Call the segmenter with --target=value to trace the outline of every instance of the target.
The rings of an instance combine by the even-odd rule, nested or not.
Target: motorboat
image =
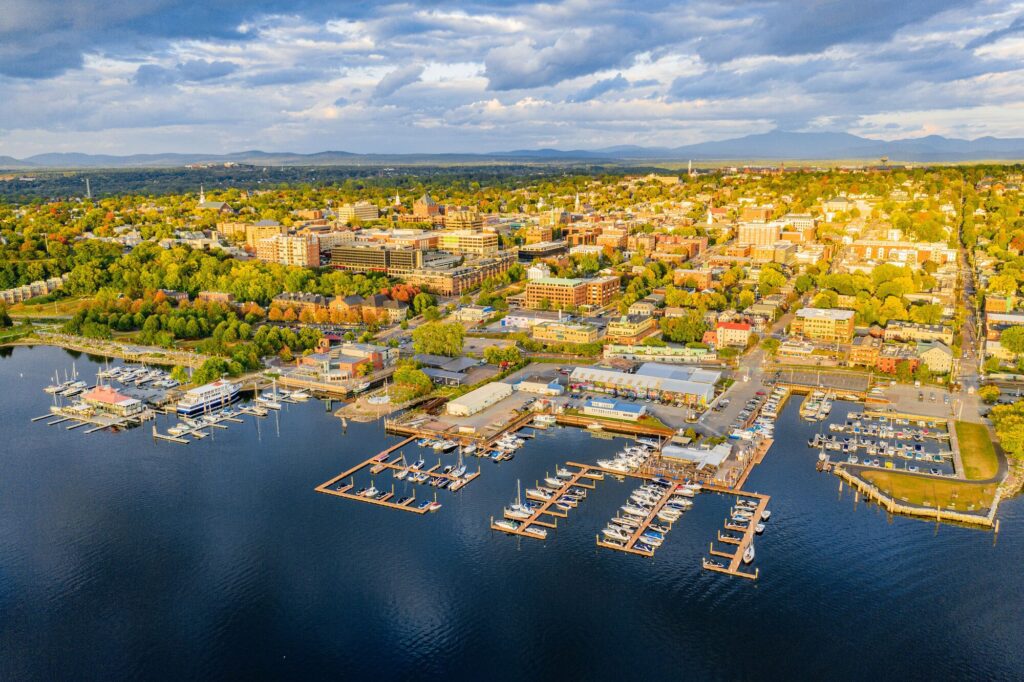
[[[529,525],[522,529],[523,533],[539,538],[544,539],[547,537],[547,530],[543,528],[534,526],[533,525]]]
[[[762,512],[761,517],[763,521],[766,521],[770,519],[771,515],[771,511],[766,509]]]
[[[409,468],[415,471],[419,471],[425,464],[425,460],[423,458],[419,458],[412,464],[411,464]]]
[[[619,528],[610,524],[603,529],[602,533],[607,537],[624,542],[628,541],[630,535]]]
[[[758,534],[762,534],[766,528],[765,524],[761,523],[758,523],[755,527],[755,532]]]
[[[362,494],[365,498],[372,498],[376,496],[379,492],[372,483],[371,486],[365,490]]]
[[[499,529],[511,532],[518,531],[523,522],[511,519],[500,519],[493,524]]]
[[[549,486],[555,489],[559,489],[565,485],[565,481],[562,480],[556,477],[549,477],[544,477],[544,482]]]
[[[755,556],[755,551],[753,541],[745,548],[742,559],[745,564],[750,564],[754,560]]]

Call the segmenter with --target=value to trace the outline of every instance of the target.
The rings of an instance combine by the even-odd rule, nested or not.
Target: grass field
[[[956,422],[956,430],[966,478],[972,480],[983,480],[993,478],[998,472],[998,459],[987,428],[982,424],[978,424],[963,422]]]
[[[950,480],[942,480],[889,471],[866,471],[861,474],[862,478],[876,486],[884,493],[898,501],[906,502],[910,504],[935,507],[936,503],[943,508],[954,508],[959,511],[976,510],[990,506],[998,484],[980,484]]]
[[[11,306],[8,312],[13,316],[32,318],[53,318],[70,317],[74,315],[82,305],[90,300],[88,297],[75,297],[61,299],[54,302],[35,303],[31,300]]]

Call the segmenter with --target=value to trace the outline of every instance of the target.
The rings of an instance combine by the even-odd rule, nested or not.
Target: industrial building
[[[499,382],[487,384],[447,403],[446,408],[448,414],[454,416],[471,416],[491,406],[512,395],[513,389],[510,384]]]
[[[590,390],[631,397],[648,398],[691,405],[706,405],[714,399],[715,385],[721,373],[696,368],[687,368],[656,363],[647,363],[640,368],[647,373],[629,373],[589,367],[577,367],[570,376],[570,388]],[[667,370],[679,370],[682,374],[672,374]]]

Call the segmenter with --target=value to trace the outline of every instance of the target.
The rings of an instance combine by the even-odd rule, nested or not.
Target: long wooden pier
[[[724,525],[724,529],[741,533],[740,537],[723,536],[719,530],[717,541],[736,547],[733,552],[725,552],[715,549],[714,540],[709,544],[709,555],[729,561],[725,566],[718,566],[711,563],[707,559],[702,559],[702,567],[707,570],[733,576],[754,580],[759,577],[759,569],[755,569],[754,573],[740,570],[747,547],[753,543],[757,525],[762,522],[762,516],[767,507],[770,496],[757,493],[737,491],[716,486],[707,486],[709,490],[722,493],[735,495],[742,498],[751,498],[757,500],[757,506],[751,510],[751,519],[746,525],[738,525],[727,520]]]
[[[395,471],[409,470],[410,474],[426,473],[433,480],[447,480],[451,482],[447,489],[457,491],[480,475],[480,471],[461,477],[438,471],[441,462],[426,471],[412,470],[405,464],[399,464],[401,456],[389,461],[391,455],[417,440],[417,436],[410,436],[372,457],[357,464],[315,487],[314,491],[357,501],[419,514],[423,514],[440,508],[440,503],[433,507],[412,505],[416,501],[415,493],[407,500],[400,504],[391,501],[394,495],[394,484],[391,494],[380,497],[367,497],[349,492],[354,487],[353,476],[364,469],[368,469],[375,474],[383,473],[388,470]],[[347,484],[342,482],[346,479],[350,479]]]
[[[578,470],[555,492],[547,499],[542,502],[528,519],[517,519],[506,516],[510,520],[520,521],[520,525],[515,529],[501,527],[496,525],[492,516],[491,523],[491,530],[497,530],[508,534],[539,539],[543,539],[538,535],[528,531],[534,525],[552,529],[557,528],[557,520],[551,522],[540,519],[544,515],[566,518],[568,513],[557,510],[550,510],[552,506],[573,487],[580,487],[593,490],[595,485],[582,479],[593,479],[588,466],[570,464],[570,466],[577,466]]]

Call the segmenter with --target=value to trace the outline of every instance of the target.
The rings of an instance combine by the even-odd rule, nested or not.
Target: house
[[[110,386],[99,385],[82,395],[82,401],[98,410],[123,417],[134,415],[143,410],[143,405],[140,400],[121,394]]]

